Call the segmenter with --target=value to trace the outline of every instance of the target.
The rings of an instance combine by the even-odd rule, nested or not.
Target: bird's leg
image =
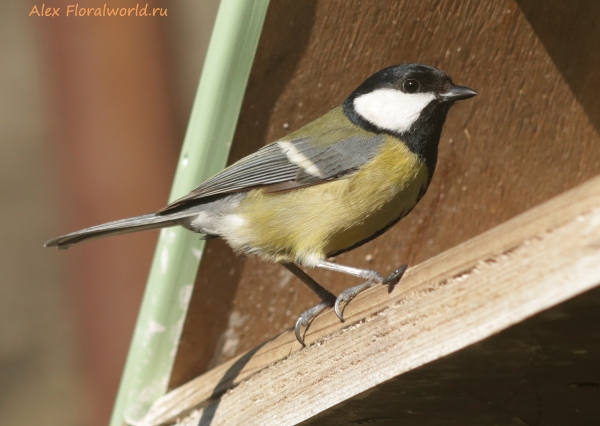
[[[305,328],[304,333],[308,329],[313,319],[326,308],[334,306],[336,302],[336,296],[317,283],[317,282],[296,265],[292,263],[286,263],[282,265],[285,267],[303,282],[321,299],[321,303],[313,307],[301,314],[296,323],[295,328],[295,334],[298,341],[304,346],[305,346],[304,340],[301,334],[301,327]]]
[[[339,295],[335,302],[334,307],[335,312],[339,319],[343,322],[343,314],[339,306],[343,302],[347,303],[360,293],[365,290],[378,284],[388,285],[391,290],[399,281],[407,268],[406,264],[401,266],[389,275],[388,277],[384,278],[377,272],[372,270],[355,268],[324,261],[320,261],[316,266],[321,268],[343,273],[367,280],[367,281],[359,285],[346,289]]]

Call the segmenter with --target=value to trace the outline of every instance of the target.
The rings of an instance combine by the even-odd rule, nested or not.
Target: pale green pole
[[[171,201],[182,196],[225,166],[267,9],[269,0],[221,0],[180,157],[170,196]],[[176,226],[162,230],[156,249],[145,292],[111,420],[110,426],[119,426],[129,423],[134,424],[143,418],[152,403],[166,392],[184,321],[204,246],[199,236]]]

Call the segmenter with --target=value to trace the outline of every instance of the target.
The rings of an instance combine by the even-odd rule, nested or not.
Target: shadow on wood
[[[558,306],[554,307],[481,342],[395,378],[348,400],[301,424],[303,426],[332,426],[374,424],[383,426],[401,424],[405,426],[452,424],[464,426],[505,425],[583,426],[596,424],[600,415],[600,289],[596,288]]]
[[[196,408],[204,406],[220,383],[231,383],[231,387],[220,398],[218,408],[214,405],[193,412],[181,425],[196,426],[199,419],[205,417],[204,411],[209,410],[213,425],[243,424],[252,425],[275,424],[296,424],[399,376],[465,348],[547,309],[595,287],[600,283],[600,176],[462,244],[408,270],[400,284],[391,295],[384,286],[375,287],[357,296],[346,308],[346,321],[342,325],[330,309],[314,321],[306,340],[308,347],[302,348],[291,331],[281,334],[265,344],[246,362],[233,381],[224,380],[235,361],[229,361],[160,398],[143,421],[145,425],[159,425],[176,419]],[[513,369],[507,376],[531,376],[522,367],[510,365],[510,358],[499,352],[487,355],[496,357],[497,368]],[[597,380],[588,376],[573,382],[577,388],[594,388]],[[583,341],[598,334],[597,325],[579,333]],[[593,345],[567,348],[577,351],[594,351]],[[514,409],[525,409],[530,416],[531,407],[526,400]],[[553,338],[540,331],[535,337],[540,341]],[[560,348],[565,341],[554,341],[554,348]]]
[[[566,2],[559,0],[516,0],[519,6],[547,51],[558,68],[598,133],[600,133],[600,98],[597,91],[600,86],[600,13],[600,2],[593,0],[578,0]]]

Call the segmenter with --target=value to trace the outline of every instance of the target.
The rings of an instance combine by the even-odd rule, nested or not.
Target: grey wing
[[[373,134],[373,137],[368,138],[353,136],[326,146],[318,146],[309,138],[283,140],[268,145],[235,163],[206,181],[185,196],[173,202],[158,213],[170,211],[190,201],[216,195],[249,190],[259,187],[272,187],[272,192],[297,188],[320,183],[341,177],[355,170],[375,156],[384,139],[382,135]]]
[[[384,139],[383,135],[374,135],[368,139],[358,135],[347,138],[325,146],[315,145],[311,139],[306,138],[289,141],[282,141],[277,143],[282,149],[289,161],[298,167],[295,181],[301,184],[312,184],[316,182],[329,180],[343,176],[357,169],[375,156]]]

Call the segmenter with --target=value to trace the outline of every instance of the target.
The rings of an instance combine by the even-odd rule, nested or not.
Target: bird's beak
[[[441,94],[442,100],[446,102],[451,102],[468,99],[478,94],[477,92],[467,87],[463,86],[452,85],[449,91]]]

